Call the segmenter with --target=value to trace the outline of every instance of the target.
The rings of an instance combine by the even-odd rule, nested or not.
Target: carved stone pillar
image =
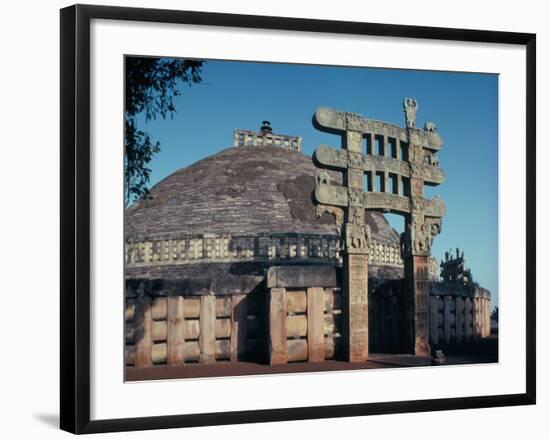
[[[364,171],[361,158],[362,136],[360,132],[346,131],[346,146],[349,156],[348,167],[346,171],[346,177],[348,189],[348,205],[345,232],[344,274],[343,278],[344,294],[345,331],[345,351],[348,361],[353,362],[367,361],[368,356],[368,249],[370,237],[368,227],[364,222],[365,215],[362,196]]]
[[[405,105],[406,120],[408,129],[410,176],[410,198],[411,212],[406,221],[405,239],[408,244],[403,252],[406,288],[406,324],[405,351],[418,356],[427,356],[431,354],[429,334],[429,259],[431,252],[431,244],[433,237],[431,227],[431,221],[425,217],[424,181],[422,167],[423,149],[418,131],[415,127],[415,114],[417,106],[416,101],[407,104],[406,100]]]
[[[421,256],[409,255],[404,258],[405,270],[406,294],[406,323],[407,330],[405,342],[405,350],[412,354],[420,356],[427,356],[431,354],[429,339],[429,289],[428,266],[429,258],[425,256]]]
[[[345,350],[348,361],[353,362],[357,362],[366,361],[368,357],[368,255],[364,254],[354,254],[346,253],[345,257],[344,274],[343,284],[345,289],[344,300],[345,318]]]

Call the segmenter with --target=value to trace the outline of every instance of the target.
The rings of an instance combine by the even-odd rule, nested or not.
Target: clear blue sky
[[[445,251],[458,246],[465,252],[466,262],[476,280],[491,291],[493,306],[497,304],[498,286],[498,76],[493,74],[458,73],[301,65],[221,61],[208,61],[203,68],[203,83],[191,86],[181,85],[182,95],[175,100],[177,111],[173,119],[141,122],[141,126],[161,143],[161,151],[151,163],[153,184],[175,171],[232,145],[233,128],[257,130],[264,119],[270,120],[275,133],[303,136],[303,152],[311,156],[316,146],[322,142],[340,148],[338,136],[320,132],[313,128],[311,121],[315,109],[322,106],[358,113],[368,117],[404,126],[402,99],[407,96],[416,98],[419,103],[416,125],[422,127],[425,121],[434,121],[444,141],[444,148],[439,154],[439,161],[446,174],[446,182],[434,188],[427,188],[426,196],[430,198],[439,193],[447,205],[447,214],[443,221],[443,232],[435,240],[432,254],[439,260],[443,259]],[[402,218],[388,214],[389,221],[400,233],[403,229]]]

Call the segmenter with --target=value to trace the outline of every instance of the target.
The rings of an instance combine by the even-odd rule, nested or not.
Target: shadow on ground
[[[44,424],[51,428],[58,429],[59,429],[59,415],[57,414],[53,414],[49,413],[51,414],[34,414],[34,417]]]

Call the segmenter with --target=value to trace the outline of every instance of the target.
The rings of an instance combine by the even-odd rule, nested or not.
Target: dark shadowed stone
[[[266,268],[253,263],[227,264],[207,263],[203,264],[194,264],[190,266],[170,266],[148,267],[142,271],[134,269],[127,269],[126,291],[127,297],[144,295],[159,296],[181,295],[188,296],[210,294],[220,295],[237,294],[249,294],[260,287],[265,278]]]
[[[278,287],[282,288],[337,287],[339,284],[339,278],[340,274],[338,268],[324,265],[318,266],[278,266],[269,268],[267,276],[267,288],[273,288]]]

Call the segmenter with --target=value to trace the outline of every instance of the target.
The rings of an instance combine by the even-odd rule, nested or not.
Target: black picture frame
[[[536,398],[536,302],[536,113],[536,34],[366,23],[290,18],[118,7],[75,5],[61,10],[60,68],[61,94],[61,189],[61,275],[60,423],[62,429],[76,434],[151,429],[297,420],[331,417],[341,417],[535,404]],[[526,241],[526,393],[503,395],[292,408],[216,413],[187,414],[120,419],[90,420],[90,159],[90,23],[92,19],[122,20],[279,30],[285,30],[455,41],[510,44],[526,46],[526,144],[527,148]]]

